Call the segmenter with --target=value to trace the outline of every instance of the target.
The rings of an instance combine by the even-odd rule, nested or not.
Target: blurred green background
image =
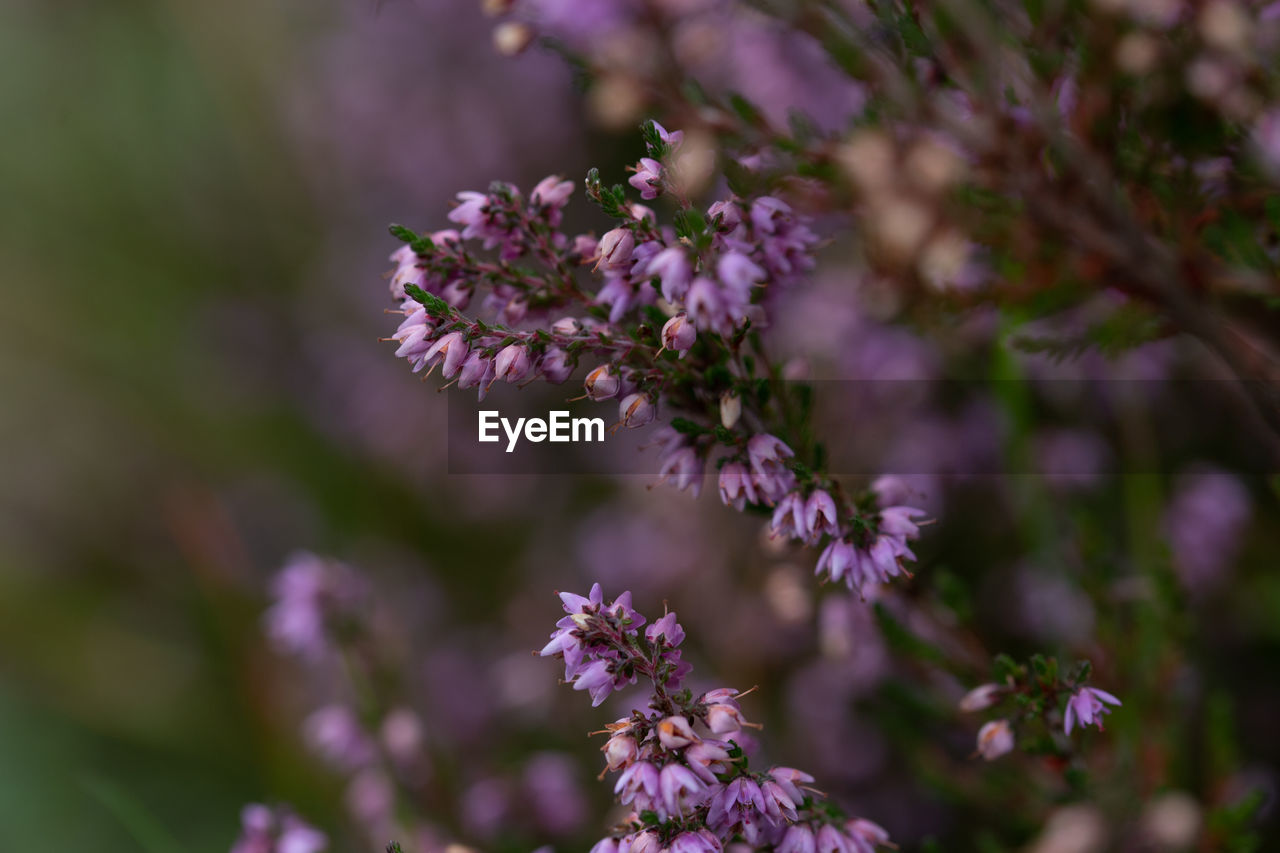
[[[318,327],[340,346],[353,341],[379,362],[386,222],[417,210],[439,211],[446,191],[494,162],[443,163],[431,140],[405,130],[445,124],[473,108],[455,95],[442,66],[477,86],[504,61],[492,53],[477,3],[449,3],[454,32],[431,39],[430,12],[401,2],[192,3],[176,0],[15,2],[0,6],[0,263],[4,284],[0,342],[0,850],[137,850],[141,840],[174,836],[181,851],[225,851],[234,836],[242,803],[283,792],[312,812],[333,800],[333,782],[316,781],[262,708],[276,676],[262,660],[259,620],[264,575],[294,546],[337,547],[388,529],[423,538],[427,501],[388,465],[381,470],[328,424],[355,416],[348,400],[323,398],[305,352]],[[376,156],[361,164],[349,152],[367,139],[382,139],[440,173],[447,186],[401,186]],[[337,98],[374,109],[359,127],[342,118]],[[550,96],[563,112],[571,96],[555,68]],[[389,381],[417,385],[385,359]],[[365,90],[336,94],[362,70]],[[530,168],[515,159],[510,174],[523,179]],[[400,64],[373,59],[402,50]]]

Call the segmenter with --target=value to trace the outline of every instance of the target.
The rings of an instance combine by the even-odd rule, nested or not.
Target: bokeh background
[[[945,849],[1011,850],[1034,837],[1046,808],[1075,794],[1032,760],[988,767],[969,760],[976,724],[956,719],[950,705],[997,651],[1092,656],[1101,684],[1127,700],[1100,737],[1097,795],[1110,816],[1136,815],[1169,790],[1224,807],[1260,791],[1262,828],[1273,826],[1280,711],[1280,540],[1274,487],[1261,474],[1211,475],[1239,460],[1239,448],[1175,442],[1169,465],[1144,465],[1164,410],[1115,402],[1107,431],[1078,428],[1097,400],[1027,391],[1041,370],[1000,350],[1000,320],[984,315],[918,335],[892,324],[895,308],[874,288],[855,306],[849,272],[827,273],[780,326],[780,339],[829,377],[913,378],[955,372],[994,379],[990,394],[952,404],[928,420],[867,417],[877,399],[850,400],[829,426],[858,421],[883,439],[941,521],[925,538],[920,566],[932,579],[873,608],[839,595],[814,595],[810,559],[762,543],[759,522],[631,479],[447,476],[443,401],[394,361],[383,343],[388,222],[440,228],[451,194],[501,178],[526,187],[550,172],[577,178],[592,164],[617,174],[639,151],[631,133],[598,129],[563,62],[543,51],[502,58],[490,46],[491,21],[469,0],[322,0],[204,4],[167,0],[9,0],[0,10],[0,271],[0,850],[226,851],[246,801],[287,801],[334,837],[336,850],[372,849],[354,826],[348,779],[309,753],[299,722],[342,689],[270,649],[261,626],[272,574],[298,547],[339,558],[363,571],[382,602],[369,615],[396,651],[402,695],[441,754],[433,771],[456,799],[431,803],[447,836],[496,849],[586,845],[604,829],[607,802],[585,732],[608,720],[556,685],[555,665],[530,658],[557,616],[551,589],[633,588],[645,613],[669,601],[684,617],[701,684],[763,685],[753,716],[765,719],[773,758],[815,771],[834,795],[893,829],[911,850],[926,835],[950,839]],[[985,473],[1037,453],[1071,476],[995,477]],[[1046,800],[1023,811],[1006,805],[1030,776]],[[1141,351],[1133,374],[1197,354]],[[919,637],[962,663],[929,668]],[[1137,458],[1142,476],[1110,477],[1116,457]],[[543,808],[532,791],[570,790]]]

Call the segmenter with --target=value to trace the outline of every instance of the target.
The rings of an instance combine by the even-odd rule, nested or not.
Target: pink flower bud
[[[610,738],[602,749],[606,760],[608,769],[612,771],[627,767],[637,759],[639,752],[638,745],[634,737],[629,734],[619,733]]]
[[[503,324],[509,326],[513,326],[519,324],[524,318],[528,311],[528,301],[523,296],[519,296],[508,301],[502,308],[498,316],[498,321]]]
[[[452,332],[441,337],[425,352],[424,364],[431,366],[443,360],[442,375],[447,379],[452,378],[459,370],[469,351],[468,346],[460,332]]]
[[[662,347],[679,353],[682,359],[693,345],[696,339],[696,330],[685,314],[680,313],[668,320],[664,325],[661,332]]]
[[[602,235],[599,243],[598,250],[599,263],[609,269],[621,269],[631,260],[635,245],[635,239],[631,230],[627,228],[616,228]]]
[[[741,396],[732,392],[724,392],[720,399],[720,415],[722,425],[727,429],[732,429],[740,419],[742,408]]]
[[[493,360],[484,356],[479,350],[470,354],[460,371],[457,384],[460,389],[465,389],[481,386],[480,396],[483,400],[485,389],[494,379],[494,369]]]
[[[601,401],[610,399],[617,395],[621,388],[621,375],[609,364],[601,364],[588,373],[584,381],[584,385],[587,396],[594,401]]]
[[[658,740],[665,749],[678,749],[689,745],[698,739],[687,719],[680,716],[670,716],[660,721],[657,726]]]
[[[621,424],[629,428],[637,428],[645,426],[652,422],[656,416],[656,407],[647,394],[637,392],[629,395],[622,400],[620,406],[620,414]]]
[[[532,370],[526,347],[520,344],[512,344],[501,350],[494,359],[495,378],[512,383],[517,383],[524,380]]]
[[[707,708],[706,721],[708,728],[717,735],[725,735],[740,731],[744,720],[739,710],[735,706],[727,704],[712,704]]]
[[[565,351],[557,347],[549,347],[543,355],[539,364],[539,371],[546,380],[553,384],[560,384],[566,381],[573,372],[574,366]]]
[[[582,325],[576,318],[570,317],[563,317],[554,322],[551,327],[551,331],[557,335],[568,336],[575,336],[581,333],[583,329]]]
[[[1004,719],[999,719],[987,723],[979,730],[977,738],[977,751],[987,761],[993,760],[1011,751],[1014,746],[1014,737],[1008,721]]]
[[[548,176],[538,183],[531,192],[530,198],[532,203],[536,205],[541,205],[551,208],[560,208],[564,206],[574,191],[574,182],[563,180],[558,176]]]
[[[401,764],[409,764],[419,758],[422,747],[423,736],[421,720],[414,712],[406,708],[397,708],[386,715],[381,728],[381,739],[390,757]]]
[[[590,235],[577,235],[573,241],[573,253],[579,256],[582,262],[595,257],[598,251],[598,242],[596,238]]]
[[[1000,685],[994,684],[982,684],[968,692],[961,700],[959,704],[959,710],[966,712],[974,712],[984,710],[992,706],[999,700],[1002,689]]]

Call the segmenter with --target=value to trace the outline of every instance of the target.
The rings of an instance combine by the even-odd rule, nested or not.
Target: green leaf
[[[761,126],[765,124],[762,114],[759,109],[741,94],[734,92],[729,95],[728,100],[730,109],[745,123],[751,126]]]
[[[697,435],[707,433],[707,428],[691,420],[685,418],[677,417],[671,421],[671,427],[681,434],[692,435]]]
[[[417,240],[419,235],[411,229],[405,226],[397,224],[393,224],[389,226],[390,234],[405,243],[410,244]]]
[[[86,775],[80,778],[80,784],[83,789],[112,813],[130,834],[140,849],[148,853],[182,853],[182,848],[177,841],[137,799],[114,782],[95,775]]]
[[[451,316],[452,308],[441,298],[425,291],[415,285],[409,284],[405,286],[406,293],[425,307],[428,312],[436,316]]]

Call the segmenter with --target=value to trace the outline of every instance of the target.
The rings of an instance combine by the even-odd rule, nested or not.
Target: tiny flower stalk
[[[650,121],[643,130],[647,151],[628,182],[648,202],[670,193],[679,207],[671,225],[662,222],[655,211],[631,202],[623,186],[605,187],[594,170],[587,177],[586,193],[616,224],[601,235],[564,233],[561,226],[574,186],[555,175],[543,180],[525,197],[515,185],[494,182],[487,192],[462,191],[448,217],[455,228],[421,234],[395,225],[391,232],[406,243],[392,254],[391,294],[403,319],[391,339],[414,371],[439,372],[449,382],[483,395],[498,381],[522,387],[537,380],[560,385],[584,368],[583,396],[596,402],[617,401],[618,417],[610,431],[663,425],[679,439],[661,442],[659,480],[697,495],[704,470],[718,471],[720,500],[736,510],[772,514],[772,535],[816,549],[815,574],[864,596],[869,588],[904,575],[916,556],[909,543],[918,537],[924,513],[911,507],[886,505],[873,490],[851,495],[822,471],[823,452],[811,434],[809,389],[783,380],[783,370],[766,355],[763,335],[777,294],[807,282],[819,241],[807,218],[778,196],[728,196],[699,211],[673,187],[674,154],[684,137]],[[481,306],[476,317],[462,313],[476,300]]]
[[[726,687],[695,695],[682,684],[690,669],[679,649],[686,635],[671,611],[652,623],[633,608],[629,591],[606,603],[599,583],[586,596],[560,593],[565,614],[539,654],[564,660],[566,682],[592,696],[593,707],[600,705],[614,692],[644,679],[650,692],[647,712],[639,710],[606,726],[602,777],[615,773],[614,796],[630,812],[592,850],[596,853],[630,853],[634,851],[722,851],[734,843],[778,850],[871,853],[878,846],[890,844],[887,833],[873,822],[848,817],[809,786],[814,777],[793,768],[752,769],[737,739],[747,722],[739,701],[745,694]]]

